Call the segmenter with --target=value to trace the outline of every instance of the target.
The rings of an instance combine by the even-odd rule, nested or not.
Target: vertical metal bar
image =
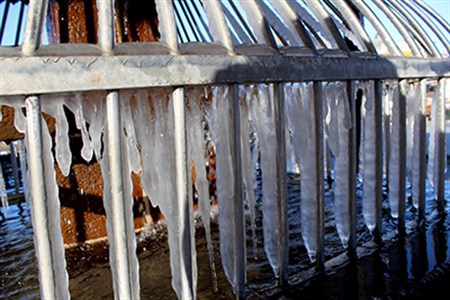
[[[4,32],[6,25],[6,21],[8,17],[9,8],[10,6],[10,2],[8,1],[6,1],[5,6],[5,8],[3,12],[3,16],[2,21],[0,27],[0,45],[1,45],[4,33]]]
[[[438,133],[436,145],[439,149],[438,156],[438,171],[437,187],[435,187],[437,196],[438,208],[440,212],[444,212],[445,200],[445,180],[446,158],[447,153],[446,152],[446,115],[445,102],[446,80],[448,80],[444,78],[440,78],[438,85],[439,98],[438,105],[439,105],[438,112]]]
[[[348,81],[347,86],[348,98],[350,111],[353,124],[352,128],[348,132],[348,153],[349,171],[348,175],[349,201],[350,231],[349,233],[348,252],[350,257],[356,258],[356,249],[357,245],[356,232],[356,189],[357,167],[357,157],[356,153],[357,149],[356,134],[357,123],[356,122],[360,121],[356,119],[356,85],[355,81]]]
[[[383,94],[383,84],[382,80],[375,80],[374,83],[375,94],[374,105],[375,130],[374,135],[375,140],[374,141],[376,149],[375,154],[375,205],[376,209],[375,214],[375,223],[374,236],[376,242],[381,242],[382,238],[382,198],[383,176],[383,141],[382,130],[383,114],[382,110]]]
[[[105,54],[110,54],[114,48],[115,43],[114,10],[114,5],[113,0],[97,0],[98,18],[98,38],[99,44],[101,48]]]
[[[41,299],[57,299],[56,277],[53,268],[54,262],[52,256],[52,243],[48,226],[48,213],[46,205],[47,200],[47,196],[44,179],[45,175],[44,165],[42,159],[43,155],[42,125],[41,114],[41,105],[39,97],[35,96],[31,96],[26,99],[27,123],[27,137],[28,141],[27,146],[29,160],[30,187],[33,200],[30,204],[30,210],[32,210],[34,232],[35,248],[38,263]]]
[[[419,220],[425,220],[425,209],[426,187],[426,115],[425,117],[426,95],[427,79],[422,79],[419,83],[419,88],[420,94],[418,103],[419,107],[417,118],[419,118],[414,122],[418,122],[419,132],[414,133],[419,135],[418,140],[417,138],[419,144],[417,145],[419,153],[419,158],[417,162],[418,164],[418,174],[419,180],[417,189],[418,193],[417,197],[419,202],[418,206],[419,214]]]
[[[22,46],[22,50],[23,54],[27,55],[31,55],[40,47],[42,32],[43,28],[48,5],[48,0],[43,0],[39,1],[31,1],[28,8],[26,24],[25,25],[24,38]]]
[[[194,263],[191,256],[193,244],[193,238],[191,230],[192,226],[191,214],[192,208],[192,204],[189,200],[189,192],[190,187],[189,172],[187,155],[186,134],[186,128],[184,90],[183,88],[177,88],[173,93],[174,132],[174,137],[176,164],[176,176],[177,198],[178,225],[181,231],[178,242],[179,248],[170,250],[180,252],[179,256],[181,259],[180,265],[181,281],[181,295],[182,299],[194,299],[195,292],[194,288],[195,284],[193,275],[194,269]]]
[[[240,108],[239,89],[238,85],[234,85],[231,87],[230,100],[231,104],[230,106],[231,128],[230,133],[232,145],[232,160],[233,164],[234,186],[235,195],[234,200],[234,220],[235,228],[234,251],[235,255],[234,264],[234,278],[237,280],[235,290],[237,298],[241,299],[245,298],[246,265],[245,259],[246,255],[245,225],[244,206],[244,196],[242,172],[241,151]]]
[[[109,166],[110,168],[109,177],[111,189],[111,215],[108,216],[111,220],[112,233],[114,237],[114,247],[112,250],[115,254],[115,259],[117,274],[115,286],[119,287],[116,293],[120,299],[132,299],[132,289],[129,274],[128,256],[126,251],[127,247],[127,235],[125,226],[126,222],[124,202],[124,189],[121,147],[121,122],[119,96],[119,92],[110,92],[107,96],[107,106],[108,146]]]
[[[325,241],[324,236],[325,233],[324,228],[324,174],[323,170],[324,166],[324,141],[323,108],[323,96],[322,81],[316,81],[313,83],[314,95],[313,108],[315,117],[314,122],[315,128],[314,137],[316,153],[314,158],[316,161],[316,184],[317,206],[317,214],[316,218],[317,226],[317,245],[316,268],[321,271],[324,267],[324,245]]]
[[[406,135],[406,94],[407,80],[401,80],[398,86],[394,86],[393,97],[393,112],[397,111],[399,115],[392,115],[392,134],[393,142],[391,145],[393,151],[399,151],[394,156],[398,158],[398,162],[391,162],[391,169],[395,168],[399,178],[398,179],[398,228],[399,232],[404,233],[405,229],[405,215],[406,205],[405,201],[406,185]]]
[[[19,179],[17,163],[17,159],[16,155],[15,146],[13,142],[11,142],[10,145],[10,155],[12,168],[14,181],[15,191],[16,194],[19,194]]]
[[[286,126],[285,107],[284,83],[276,83],[274,86],[274,107],[275,117],[277,150],[276,151],[277,155],[276,159],[277,165],[277,192],[279,212],[279,242],[279,260],[280,264],[279,269],[279,286],[288,285],[288,250],[289,244],[287,196],[287,185],[286,162],[286,135],[285,130]]]

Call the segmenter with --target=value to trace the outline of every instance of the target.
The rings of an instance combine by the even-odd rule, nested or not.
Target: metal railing
[[[425,20],[448,50],[448,23],[420,1],[388,1],[374,0],[373,4],[386,14],[402,35],[415,57],[401,56],[401,50],[370,8],[360,1],[196,1],[195,2],[155,0],[160,22],[161,41],[140,45],[140,55],[133,54],[134,43],[115,44],[114,7],[112,0],[98,0],[98,45],[72,45],[68,44],[40,46],[48,1],[30,1],[22,46],[14,48],[0,47],[1,79],[0,86],[0,104],[26,108],[26,121],[21,130],[26,132],[34,229],[42,298],[69,298],[68,282],[59,227],[52,227],[59,222],[57,198],[42,179],[54,165],[43,159],[48,136],[44,134],[41,116],[41,95],[94,91],[107,91],[105,142],[110,199],[105,199],[114,278],[115,297],[124,299],[139,298],[139,284],[135,246],[129,239],[132,231],[131,206],[125,195],[128,176],[124,170],[125,159],[121,146],[124,137],[121,123],[120,90],[146,88],[172,87],[177,198],[175,202],[180,235],[176,258],[180,276],[177,286],[180,299],[195,298],[195,263],[192,258],[192,219],[186,144],[185,89],[191,86],[228,85],[231,91],[228,98],[230,103],[231,153],[235,183],[233,241],[235,288],[237,297],[245,297],[245,240],[240,125],[240,109],[238,87],[245,84],[261,83],[274,84],[275,129],[277,140],[277,201],[279,209],[279,234],[280,254],[279,281],[281,285],[288,283],[286,178],[285,85],[291,82],[313,82],[314,140],[315,156],[311,157],[317,169],[315,179],[317,234],[317,268],[324,268],[324,175],[321,171],[324,164],[323,82],[344,81],[347,87],[352,118],[356,117],[355,97],[357,81],[373,81],[375,98],[373,116],[375,123],[373,142],[375,146],[374,168],[376,217],[374,235],[378,241],[382,239],[381,210],[383,170],[382,145],[382,120],[383,80],[398,80],[393,104],[400,113],[393,126],[399,147],[394,149],[401,159],[389,167],[398,169],[400,175],[398,201],[399,205],[398,220],[400,231],[404,227],[406,162],[404,155],[406,140],[406,99],[404,87],[409,80],[420,80],[420,132],[418,178],[419,217],[424,218],[426,157],[424,103],[426,81],[433,78],[439,81],[439,107],[443,108],[445,79],[450,77],[449,58],[443,58],[420,24],[410,16],[409,9],[418,12],[418,18]],[[349,145],[346,153],[349,163],[348,177],[350,232],[348,250],[351,255],[356,254],[356,194],[357,154],[356,129],[348,130]],[[437,143],[439,158],[437,197],[440,211],[444,209],[445,116],[441,113],[439,123],[443,134]],[[374,24],[391,55],[377,55],[375,46],[366,33],[361,21],[361,14]],[[358,51],[350,51],[348,40],[357,45]],[[199,43],[182,43],[190,37]]]

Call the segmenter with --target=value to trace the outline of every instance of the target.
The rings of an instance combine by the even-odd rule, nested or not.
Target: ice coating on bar
[[[330,125],[337,129],[335,133],[331,134],[329,142],[332,141],[336,144],[330,148],[335,158],[334,167],[334,197],[335,217],[336,227],[343,247],[347,248],[350,234],[350,211],[349,200],[350,196],[349,167],[350,163],[349,158],[349,131],[352,127],[352,122],[350,113],[350,109],[348,101],[347,86],[343,83],[338,83],[332,83],[328,84],[325,90],[326,99],[331,110],[335,110],[337,112],[331,115],[331,120]]]
[[[4,180],[3,173],[1,165],[0,166],[0,198],[3,209],[3,210],[7,209],[9,205],[5,182]]]
[[[301,232],[310,260],[315,262],[317,251],[317,239],[318,225],[316,221],[318,214],[317,197],[316,193],[317,179],[317,161],[314,159],[316,151],[314,134],[315,128],[314,118],[315,118],[312,107],[314,99],[313,87],[313,83],[302,83],[300,84],[293,84],[287,87],[287,92],[288,98],[286,96],[289,125],[292,132],[295,156],[300,165],[301,179],[300,184],[301,206]]]
[[[186,253],[180,248],[179,239],[184,229],[193,232],[192,223],[190,224],[191,228],[185,229],[178,221],[178,214],[177,193],[174,180],[169,179],[176,178],[175,159],[173,102],[170,91],[156,90],[152,92],[141,91],[135,92],[136,105],[132,110],[133,119],[135,123],[140,125],[135,127],[138,144],[141,151],[142,167],[141,181],[145,191],[149,196],[153,206],[159,206],[165,218],[167,224],[170,253],[170,262],[172,274],[172,286],[178,297],[182,298],[182,287],[185,283],[184,278],[193,277],[193,286],[189,287],[195,296],[197,277],[197,272],[195,247],[191,247],[191,253]],[[192,261],[192,270],[184,265],[186,256],[190,256]]]
[[[206,171],[206,160],[207,162],[205,133],[203,123],[204,114],[201,102],[204,94],[204,91],[196,89],[188,93],[187,97],[189,100],[189,108],[186,113],[186,117],[189,151],[191,159],[195,168],[195,186],[197,191],[199,212],[203,221],[207,243],[211,274],[214,290],[217,290],[217,278],[214,260],[213,245],[211,237],[210,223],[211,205],[209,194],[209,184]]]
[[[400,179],[400,168],[403,167],[399,165],[400,160],[400,156],[405,154],[400,153],[400,145],[401,139],[400,124],[406,121],[400,119],[401,115],[399,101],[399,85],[397,81],[392,88],[391,98],[389,98],[389,102],[393,103],[392,108],[392,122],[390,138],[390,149],[389,188],[388,195],[390,206],[390,213],[393,218],[397,218],[399,209],[399,201],[404,201],[405,195],[399,195]]]
[[[364,87],[363,103],[365,110],[365,118],[363,119],[364,125],[364,137],[362,141],[364,160],[363,181],[364,179],[363,190],[363,215],[365,223],[371,232],[376,228],[376,179],[375,175],[376,163],[376,147],[375,132],[376,128],[375,111],[375,94],[373,82],[368,82],[363,85]]]
[[[444,83],[441,80],[438,85],[435,89],[432,100],[432,110],[431,115],[430,134],[428,154],[428,162],[427,177],[433,187],[434,197],[436,200],[438,196],[437,194],[439,175],[439,145],[438,143],[440,136],[445,134],[445,127],[442,127],[441,121],[444,119],[444,125],[445,123],[445,110],[443,102],[446,100],[442,99],[439,99],[440,95],[440,91],[443,87],[439,86]],[[446,160],[447,156],[445,155],[445,159],[444,164],[446,167],[447,163]]]
[[[234,234],[237,221],[234,216],[234,196],[236,192],[234,189],[234,175],[231,152],[230,127],[229,110],[230,112],[229,94],[230,92],[228,88],[220,87],[212,87],[212,102],[206,111],[206,117],[212,137],[216,153],[217,195],[219,207],[220,254],[225,274],[232,285],[235,292],[238,285],[238,279],[235,268],[235,260],[245,260],[245,253],[236,253],[234,248],[235,238]]]
[[[245,186],[245,195],[248,205],[251,219],[252,239],[254,253],[255,253],[256,243],[256,211],[255,213],[256,202],[254,192],[254,179],[253,181],[254,166],[251,153],[250,145],[250,141],[249,104],[251,92],[249,88],[241,90],[240,96],[241,103],[240,107],[241,111],[240,115],[241,143],[241,157],[244,186]]]
[[[29,204],[30,198],[30,194],[28,176],[28,166],[26,158],[26,151],[25,144],[23,140],[19,140],[18,143],[18,151],[20,166],[22,177],[23,189],[26,202]]]
[[[420,120],[422,113],[420,107],[421,98],[420,91],[420,84],[415,85],[410,85],[410,91],[408,95],[408,119],[411,132],[407,137],[409,141],[411,149],[409,161],[409,173],[412,183],[412,194],[413,204],[416,209],[419,205],[420,174],[420,146],[420,128],[421,124]]]
[[[275,116],[273,91],[272,86],[260,85],[256,87],[252,94],[253,96],[250,103],[252,120],[254,126],[258,137],[260,154],[260,162],[262,177],[262,204],[263,220],[264,248],[267,256],[276,276],[278,276],[281,262],[279,253],[281,245],[279,245],[280,223],[280,208],[277,200],[278,198],[276,174],[277,168],[276,154],[277,146],[275,130]]]

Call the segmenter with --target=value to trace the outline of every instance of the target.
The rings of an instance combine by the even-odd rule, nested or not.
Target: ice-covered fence
[[[415,204],[424,219],[426,166],[425,119],[425,87],[429,79],[438,79],[433,108],[432,140],[429,155],[429,168],[440,209],[444,208],[445,118],[444,87],[450,74],[448,59],[441,58],[428,35],[409,13],[410,6],[433,19],[431,28],[444,46],[448,45],[448,24],[420,2],[372,1],[372,8],[359,1],[155,1],[160,23],[161,41],[152,43],[116,43],[113,0],[98,1],[98,45],[40,45],[48,1],[30,2],[22,47],[1,47],[2,79],[0,83],[0,103],[15,107],[15,127],[26,135],[32,200],[31,205],[42,298],[69,298],[59,219],[59,205],[54,167],[55,160],[66,175],[70,168],[70,153],[63,105],[72,111],[83,136],[82,157],[88,161],[94,156],[101,164],[115,298],[139,298],[139,280],[131,208],[131,170],[140,174],[144,190],[161,209],[167,221],[171,253],[172,285],[180,299],[195,298],[197,275],[189,163],[202,164],[202,140],[198,132],[202,121],[207,121],[217,155],[217,178],[222,265],[238,297],[245,297],[246,265],[244,203],[252,210],[253,162],[258,163],[262,173],[264,249],[280,285],[288,283],[288,234],[286,192],[286,151],[293,151],[301,172],[302,235],[310,257],[320,270],[324,265],[324,151],[328,146],[335,158],[335,184],[336,226],[342,242],[352,256],[356,251],[356,180],[363,180],[363,213],[366,224],[377,240],[382,240],[381,214],[383,163],[383,113],[392,110],[392,121],[386,127],[390,131],[389,196],[392,216],[397,217],[400,231],[404,227],[406,175],[412,181]],[[415,57],[405,57],[386,29],[372,12],[376,7],[399,31]],[[367,34],[361,20],[364,15],[373,24],[390,55],[377,55],[379,50]],[[41,116],[42,110],[56,118],[55,147]],[[199,208],[207,224],[210,206],[207,196]],[[196,181],[197,189],[206,183],[200,172]],[[255,139],[252,153],[248,144],[250,131]],[[286,128],[292,133],[293,150],[290,146]],[[363,103],[358,108],[356,98]]]

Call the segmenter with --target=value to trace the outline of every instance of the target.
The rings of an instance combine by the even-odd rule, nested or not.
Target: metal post
[[[241,152],[240,117],[240,112],[239,89],[238,85],[233,85],[229,94],[231,103],[230,108],[230,122],[231,120],[230,134],[232,146],[232,157],[234,181],[234,191],[235,195],[234,200],[234,253],[235,257],[234,262],[234,277],[236,280],[235,292],[238,299],[245,299],[246,264],[245,258],[246,256],[245,222],[244,207],[244,196],[242,172]]]
[[[184,99],[184,88],[177,88],[173,93],[174,131],[174,139],[176,163],[177,210],[178,214],[177,218],[180,234],[178,238],[179,249],[171,249],[171,251],[179,251],[180,262],[181,299],[195,299],[195,292],[194,288],[196,283],[194,281],[195,263],[192,259],[192,253],[194,245],[193,241],[192,222],[191,218],[192,206],[189,195],[190,185],[187,155],[186,134],[185,108]]]
[[[398,199],[396,199],[398,206],[398,228],[399,232],[404,233],[405,229],[405,210],[406,202],[405,204],[406,181],[406,88],[407,84],[406,80],[402,80],[396,85],[394,85],[393,96],[392,134],[392,138],[391,147],[392,157],[396,157],[398,161],[391,161],[391,170],[394,170],[398,177],[398,187],[396,187],[398,192]]]
[[[127,238],[124,196],[124,189],[121,148],[121,122],[119,96],[119,92],[110,92],[107,96],[107,116],[108,148],[109,168],[109,176],[111,191],[110,208],[111,214],[107,217],[111,219],[111,227],[114,240],[112,252],[114,252],[116,273],[115,284],[118,290],[114,291],[119,299],[131,299],[133,295],[129,274]]]
[[[24,34],[24,38],[22,46],[22,52],[27,56],[31,55],[39,48],[41,41],[41,37],[48,5],[48,0],[43,0],[39,1],[30,1],[27,13],[27,18],[25,26]]]
[[[31,193],[33,201],[30,204],[30,210],[32,211],[35,247],[39,272],[41,299],[55,299],[58,297],[55,271],[53,268],[54,263],[52,255],[52,242],[48,226],[47,195],[45,184],[45,169],[42,158],[43,154],[42,126],[40,98],[36,96],[31,96],[26,99],[27,123],[28,155]]]
[[[105,54],[110,54],[113,49],[115,44],[114,15],[114,5],[112,0],[96,0],[97,4],[98,12],[98,41],[100,46],[102,50]]]
[[[356,128],[358,120],[356,118],[356,103],[355,99],[356,93],[355,81],[349,81],[347,84],[347,89],[349,105],[350,110],[352,119],[353,126],[348,132],[348,153],[347,151],[349,166],[348,180],[349,198],[349,204],[350,228],[348,246],[348,252],[350,257],[356,258],[356,249],[357,245],[356,234],[356,188],[357,166],[357,155]]]
[[[284,83],[274,84],[274,106],[275,116],[277,151],[276,149],[277,175],[277,191],[279,214],[279,222],[278,226],[279,232],[279,238],[278,242],[279,246],[279,260],[280,264],[279,269],[279,285],[282,286],[288,284],[288,258],[289,236],[287,194],[286,155],[286,137],[285,130],[286,126],[285,109],[285,104]]]
[[[425,118],[426,95],[427,79],[422,79],[419,83],[419,92],[418,111],[417,118],[414,122],[418,122],[419,132],[414,133],[419,135],[417,140],[419,144],[414,146],[418,148],[419,156],[418,161],[414,162],[418,164],[418,173],[419,181],[415,183],[419,185],[416,190],[419,203],[418,201],[419,220],[425,220],[425,214],[426,182],[426,116]]]
[[[323,270],[325,261],[324,258],[324,233],[325,235],[324,226],[324,174],[323,170],[324,166],[324,136],[323,113],[323,96],[322,81],[315,81],[313,86],[314,90],[314,100],[312,104],[312,108],[314,111],[314,129],[315,127],[314,138],[316,152],[314,158],[316,161],[316,184],[317,206],[317,214],[316,218],[317,226],[317,241],[316,268],[319,270]]]
[[[375,133],[374,131],[374,147],[376,147],[375,154],[375,205],[376,209],[375,216],[375,222],[376,226],[374,230],[374,236],[376,242],[381,242],[382,238],[382,197],[383,175],[383,143],[382,130],[383,114],[382,110],[383,94],[383,84],[382,80],[375,80],[374,83],[375,94],[374,105]]]
[[[438,104],[439,105],[438,112],[438,128],[437,127],[438,133],[436,145],[439,149],[438,156],[438,173],[437,186],[435,187],[437,196],[438,205],[438,209],[440,212],[444,212],[445,200],[445,185],[446,153],[446,117],[445,102],[446,78],[441,78],[438,84],[439,99]]]

